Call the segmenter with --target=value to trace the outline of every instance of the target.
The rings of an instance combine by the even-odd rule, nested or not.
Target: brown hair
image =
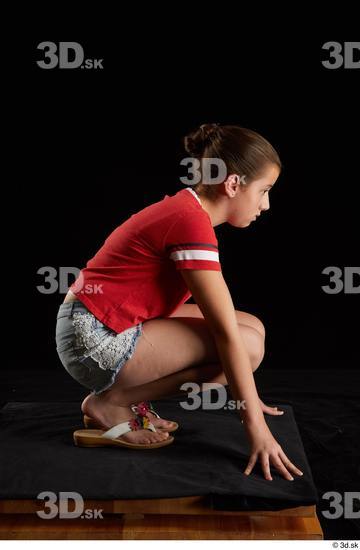
[[[203,158],[219,158],[223,160],[226,166],[228,175],[233,174],[244,176],[248,185],[252,180],[260,177],[268,164],[276,164],[281,171],[282,165],[278,153],[267,140],[255,131],[235,125],[205,124],[194,130],[184,138],[184,147],[189,155],[199,160]],[[218,185],[209,185],[202,181],[192,187],[198,194],[214,200],[218,193]]]

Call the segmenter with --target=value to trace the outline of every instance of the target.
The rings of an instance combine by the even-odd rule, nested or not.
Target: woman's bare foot
[[[148,417],[151,423],[157,428],[169,429],[174,427],[175,423],[171,421],[167,421],[167,420],[161,418],[157,418],[154,414],[149,411],[146,414]]]
[[[107,429],[108,429],[117,424],[128,421],[131,419],[136,417],[129,406],[118,406],[107,402],[105,403],[103,398],[94,394],[89,394],[82,403],[81,408],[83,413],[93,418]],[[143,444],[159,442],[168,438],[169,433],[165,431],[154,432],[147,429],[142,429],[140,430],[132,431],[122,435],[120,439],[133,443]],[[151,418],[149,417],[150,422],[156,427]]]
[[[154,414],[149,411],[148,410],[147,415],[147,416],[152,424],[158,429],[158,428],[162,428],[163,431],[167,429],[172,429],[175,425],[175,423],[161,418],[157,418]],[[89,394],[84,400],[83,402],[82,411],[83,413],[88,415],[88,416],[92,417],[92,415],[85,411],[87,400],[93,394]],[[83,408],[84,405],[84,409]]]
[[[171,421],[170,421],[160,418],[154,414],[149,410],[146,410],[146,415],[156,428],[160,428],[166,431],[166,429],[170,429],[176,427],[176,423]],[[149,404],[149,402],[140,402],[135,405],[139,408],[139,414],[143,414],[140,411],[142,411],[144,415],[145,414],[145,410],[144,404]],[[136,410],[135,408],[135,412],[137,412]]]

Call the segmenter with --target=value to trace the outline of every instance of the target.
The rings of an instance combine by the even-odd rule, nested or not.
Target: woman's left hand
[[[264,402],[260,399],[259,398],[261,408],[263,413],[266,413],[270,415],[280,415],[284,414],[284,411],[278,410],[277,407],[271,407],[263,403]]]

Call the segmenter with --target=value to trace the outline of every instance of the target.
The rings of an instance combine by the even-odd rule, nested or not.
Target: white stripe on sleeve
[[[170,255],[170,259],[173,259],[174,261],[189,260],[203,260],[219,262],[219,253],[214,251],[204,250],[198,250],[196,249],[192,250],[188,249],[188,250],[173,251]]]

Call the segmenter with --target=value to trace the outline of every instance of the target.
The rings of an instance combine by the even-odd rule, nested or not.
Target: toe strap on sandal
[[[136,414],[142,417],[146,417],[147,413],[147,412],[151,412],[153,414],[158,418],[161,418],[159,414],[155,411],[151,402],[152,401],[144,401],[137,404],[132,404],[131,406],[131,410]]]
[[[149,420],[146,416],[138,416],[135,418],[133,418],[129,421],[123,422],[116,425],[111,428],[103,433],[101,437],[109,438],[112,439],[117,438],[131,431],[135,431],[141,429],[148,429],[156,433],[156,428]]]

